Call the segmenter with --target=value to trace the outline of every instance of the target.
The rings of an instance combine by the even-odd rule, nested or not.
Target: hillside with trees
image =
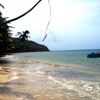
[[[12,26],[9,26],[10,23],[19,19],[23,17],[33,10],[42,0],[38,0],[40,1],[37,1],[35,5],[34,5],[28,10],[24,13],[22,14],[21,15],[9,20],[6,19],[9,17],[6,18],[2,16],[2,12],[0,10],[0,56],[2,56],[9,52],[21,52],[36,51],[49,51],[49,50],[46,46],[36,43],[35,42],[26,40],[25,38],[28,38],[24,36],[24,39],[22,35],[20,38],[21,39],[16,38],[12,38],[12,36],[10,28]],[[0,2],[0,6],[3,10],[4,8],[4,7]],[[26,35],[27,37],[27,32]]]
[[[49,49],[45,46],[41,44],[39,44],[33,41],[25,40],[24,42],[20,42],[20,39],[18,38],[13,38],[13,41],[14,45],[13,43],[14,46],[10,52],[14,53],[21,52],[34,52],[45,51],[49,51]]]

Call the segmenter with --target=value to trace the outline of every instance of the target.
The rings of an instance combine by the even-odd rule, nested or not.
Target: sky
[[[15,27],[11,29],[14,37],[17,33],[17,32],[21,32],[27,30],[31,31],[30,32],[30,36],[31,36],[30,40],[32,40],[41,44],[43,44],[47,46],[50,50],[68,50],[87,49],[100,49],[100,0],[50,0],[51,10],[51,17],[49,16],[50,14],[50,10],[48,2],[48,0],[42,0],[34,10],[27,15],[20,19],[9,24],[11,26]],[[10,17],[7,19],[11,19],[17,16],[18,16],[32,7],[38,0],[0,0],[0,3],[4,5],[5,7],[5,9],[0,8],[0,9],[2,12],[4,17]],[[42,41],[45,35],[45,31],[48,23],[49,17],[50,19],[50,24],[47,31],[47,37],[44,42]]]

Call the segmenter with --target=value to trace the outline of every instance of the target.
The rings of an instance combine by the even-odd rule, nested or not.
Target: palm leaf
[[[16,32],[18,33],[14,36],[22,35],[22,32]]]

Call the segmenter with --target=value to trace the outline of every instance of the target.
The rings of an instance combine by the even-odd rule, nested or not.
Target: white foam
[[[1,82],[1,84],[3,84],[13,80],[18,79],[18,77],[16,76],[14,77],[13,77],[8,80]]]
[[[71,80],[67,79],[69,80],[66,79],[58,78],[50,76],[48,76],[48,79],[52,81],[56,84],[59,84],[60,86],[61,88],[61,86],[64,87],[69,90],[74,91],[78,93],[80,97],[84,97],[87,96],[95,100],[100,100],[100,82],[93,82],[81,80],[73,80],[69,79]]]
[[[62,82],[61,82],[50,76],[47,77],[55,83],[57,83],[65,87],[70,90],[72,90],[74,88],[71,84],[70,86]]]

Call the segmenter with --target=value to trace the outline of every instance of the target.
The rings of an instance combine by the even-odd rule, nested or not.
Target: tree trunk
[[[39,0],[34,6],[27,11],[21,15],[15,18],[9,20],[4,23],[9,23],[17,20],[23,17],[33,10],[42,0]]]

